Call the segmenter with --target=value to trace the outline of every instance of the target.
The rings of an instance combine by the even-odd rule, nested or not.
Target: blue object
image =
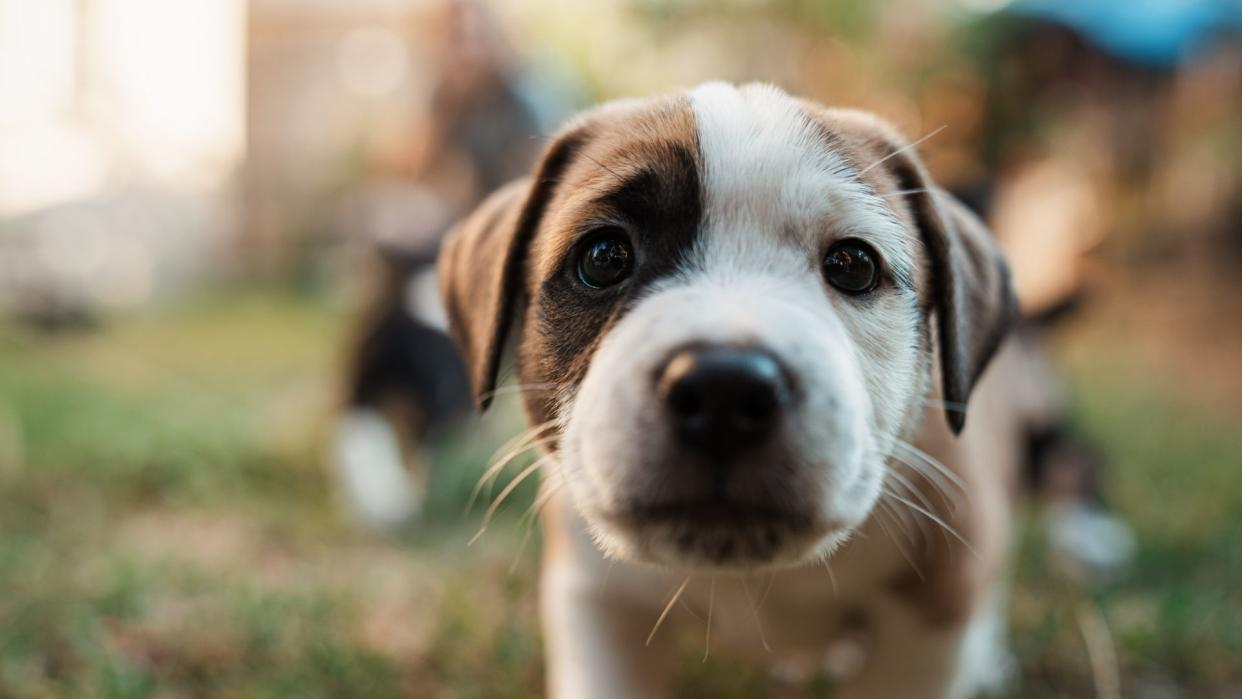
[[[1123,60],[1151,68],[1171,69],[1193,58],[1215,39],[1242,33],[1242,0],[1015,0],[1003,10],[1008,14],[1056,23],[1073,30],[1094,46]]]

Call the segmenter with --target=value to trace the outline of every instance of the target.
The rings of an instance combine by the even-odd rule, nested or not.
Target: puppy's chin
[[[728,572],[741,572],[798,566],[828,556],[850,536],[852,528],[817,515],[735,505],[719,501],[700,501],[647,506],[637,505],[611,512],[584,515],[599,547],[609,556],[637,562],[678,568]]]
[[[709,504],[693,504],[683,508],[636,509],[621,513],[586,515],[587,524],[601,550],[611,557],[648,564],[707,571],[740,572],[798,566],[827,556],[850,537],[852,529],[815,519],[759,512],[735,512]]]
[[[851,512],[841,512],[811,498],[800,503],[771,503],[760,497],[743,500],[722,495],[674,499],[636,499],[608,508],[578,508],[596,544],[608,557],[682,569],[727,572],[741,572],[799,566],[823,559],[844,543],[872,509],[865,504],[872,501],[869,484],[860,482],[849,490],[859,498]]]

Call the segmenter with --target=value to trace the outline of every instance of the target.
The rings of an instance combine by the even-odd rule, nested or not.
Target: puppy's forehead
[[[798,247],[814,249],[827,237],[862,237],[877,246],[900,281],[907,282],[913,275],[913,243],[897,212],[879,191],[887,186],[877,171],[867,178],[868,166],[858,164],[859,153],[846,133],[835,131],[830,122],[810,112],[808,106],[770,85],[749,85],[739,88],[723,83],[707,83],[690,92],[701,156],[705,220],[711,223],[717,248],[722,248],[732,260],[755,239],[775,235]]]
[[[811,218],[831,209],[828,201],[842,188],[846,196],[859,189],[849,162],[833,149],[835,138],[810,120],[800,104],[772,86],[750,85],[739,88],[723,83],[709,83],[692,90],[690,99],[701,150],[709,215],[754,227],[792,216]]]

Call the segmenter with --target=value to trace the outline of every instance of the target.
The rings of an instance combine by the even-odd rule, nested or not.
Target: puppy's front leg
[[[658,637],[647,647],[646,640],[658,611],[605,594],[600,585],[570,564],[563,563],[545,567],[541,585],[541,611],[547,670],[548,696],[557,699],[631,699],[660,697],[667,694],[667,662],[669,653]]]

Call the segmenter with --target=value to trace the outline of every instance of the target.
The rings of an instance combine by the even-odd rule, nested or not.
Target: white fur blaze
[[[848,160],[828,148],[823,133],[815,126],[800,104],[773,86],[751,85],[739,89],[723,83],[707,83],[690,92],[703,166],[704,222],[713,229],[711,261],[745,260],[771,246],[771,236],[785,236],[804,245],[814,244],[826,229],[835,229],[844,235],[859,235],[874,244],[897,273],[908,276],[915,263],[905,230],[886,203],[864,183]]]

